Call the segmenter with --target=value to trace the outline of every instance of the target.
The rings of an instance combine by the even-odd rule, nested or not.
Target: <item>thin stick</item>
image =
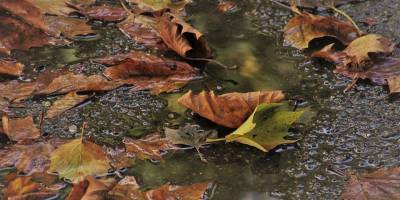
[[[343,11],[340,10],[333,5],[331,5],[327,6],[336,12],[342,15],[348,19],[351,23],[357,30],[360,34],[362,31],[360,29],[350,16]]]
[[[351,83],[345,88],[343,92],[347,92],[351,90],[357,82],[359,80],[358,75],[359,74],[356,74],[353,79]]]
[[[270,0],[271,2],[276,4],[284,8],[291,10],[291,7],[288,6],[280,2],[274,0]]]
[[[195,147],[196,151],[197,151],[199,156],[200,156],[201,161],[205,163],[209,163],[208,162],[204,157],[202,153],[200,151],[198,147]]]

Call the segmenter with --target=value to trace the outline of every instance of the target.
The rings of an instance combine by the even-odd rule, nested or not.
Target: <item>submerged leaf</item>
[[[2,116],[2,124],[4,132],[9,138],[9,139],[13,141],[22,142],[36,139],[40,137],[40,131],[35,125],[33,121],[33,117],[32,116],[28,116],[24,118],[17,118],[11,119],[6,116]]]
[[[264,103],[273,103],[282,101],[284,97],[283,91],[263,91],[244,93],[229,93],[217,96],[213,91],[209,92],[205,91],[197,95],[194,94],[190,91],[178,99],[178,103],[192,110],[202,116],[220,125],[231,128],[237,128],[249,117],[257,105]]]
[[[288,106],[282,103],[273,103],[271,104],[262,104],[257,107],[252,114],[237,130],[230,134],[225,137],[226,142],[231,142],[235,141],[258,148],[262,151],[267,152],[271,150],[277,146],[281,144],[293,143],[298,140],[288,140],[284,138],[288,135],[288,130],[292,124],[300,118],[304,111],[300,111],[294,112],[288,110]]]
[[[350,43],[361,35],[355,27],[348,23],[344,21],[339,20],[333,17],[320,16],[311,14],[306,12],[304,12],[292,18],[284,28],[284,32],[285,42],[290,45],[296,48],[301,49],[305,49],[309,47],[309,43],[314,39],[323,37],[328,36],[337,38],[339,41],[346,45]]]
[[[366,174],[359,176],[351,175],[350,179],[344,187],[341,195],[341,199],[348,200],[387,200],[398,199],[400,196],[400,168],[392,168],[390,169],[380,169],[372,173]]]
[[[89,98],[89,96],[87,95],[79,95],[75,92],[70,92],[72,93],[69,93],[62,98],[54,102],[47,112],[46,118],[53,118],[66,111],[74,107]]]
[[[82,181],[86,176],[93,175],[102,174],[106,174],[110,166],[106,155],[103,151],[103,149],[94,143],[83,141],[83,139],[76,139],[61,146],[51,154],[51,162],[49,171],[54,172],[58,172],[60,177],[69,179],[75,183]]]

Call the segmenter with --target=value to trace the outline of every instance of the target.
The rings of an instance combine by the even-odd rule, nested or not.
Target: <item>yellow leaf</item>
[[[110,167],[106,155],[103,151],[101,147],[93,143],[84,141],[81,139],[75,139],[70,142],[60,146],[59,148],[52,153],[50,160],[51,160],[50,167],[49,171],[54,172],[58,172],[60,177],[69,179],[75,183],[82,181],[86,176],[90,175],[105,174]]]

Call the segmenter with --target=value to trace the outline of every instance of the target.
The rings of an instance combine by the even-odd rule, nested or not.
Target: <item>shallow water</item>
[[[174,126],[186,123],[198,124],[205,129],[218,129],[221,133],[228,131],[194,115],[176,104],[176,99],[189,88],[198,91],[205,89],[215,90],[219,93],[238,91],[245,92],[266,89],[279,89],[285,92],[289,101],[300,100],[303,107],[308,107],[315,116],[311,122],[305,125],[299,124],[292,130],[291,136],[300,139],[297,144],[280,146],[268,153],[264,153],[254,148],[239,144],[216,144],[201,150],[209,163],[201,162],[195,150],[169,152],[162,162],[137,161],[134,166],[122,173],[135,176],[144,190],[168,183],[182,185],[211,180],[215,185],[208,193],[209,198],[217,200],[231,199],[246,200],[281,199],[338,199],[347,169],[362,173],[383,166],[399,166],[400,162],[398,117],[384,114],[388,109],[392,113],[398,113],[400,109],[397,102],[389,99],[385,88],[361,82],[352,92],[344,94],[342,90],[349,81],[345,78],[332,72],[332,65],[306,60],[299,51],[283,46],[281,29],[291,16],[290,12],[267,1],[237,1],[240,9],[232,13],[218,13],[215,9],[217,1],[203,0],[188,6],[188,18],[191,24],[203,32],[214,50],[216,59],[230,66],[237,65],[239,70],[225,70],[210,63],[205,70],[206,77],[202,80],[193,82],[180,93],[152,96],[147,92],[130,92],[128,88],[121,88],[107,93],[98,95],[90,101],[66,112],[56,119],[44,122],[43,132],[52,137],[74,138],[79,134],[77,130],[84,120],[88,122],[87,134],[93,135],[97,143],[112,146],[119,145],[123,136],[138,137],[161,129],[166,126]],[[92,22],[98,32],[98,37],[82,38],[67,47],[53,47],[33,49],[29,52],[16,52],[14,57],[24,57],[23,62],[32,68],[22,80],[34,79],[43,70],[58,70],[65,69],[75,72],[90,74],[100,73],[105,67],[91,63],[90,58],[129,51],[130,49],[143,50],[145,48],[131,42],[110,24]],[[29,109],[16,109],[21,116],[29,112],[39,115],[55,98],[30,99],[27,103]]]

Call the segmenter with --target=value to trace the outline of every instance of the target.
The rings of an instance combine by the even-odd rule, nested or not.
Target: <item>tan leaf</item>
[[[178,13],[183,10],[186,5],[192,1],[190,0],[127,0],[130,2],[136,4],[141,9],[147,12],[151,12],[160,10],[168,8],[172,10],[172,12],[177,13]]]
[[[320,16],[311,14],[306,12],[304,12],[292,18],[287,24],[284,29],[284,34],[285,42],[290,45],[296,48],[301,49],[309,48],[309,44],[313,39],[320,38],[327,36],[334,37],[344,44],[347,45],[360,36],[360,32],[350,24],[344,21],[339,20],[333,17]]]
[[[160,134],[156,133],[145,136],[144,138],[134,140],[130,138],[125,138],[124,137],[123,142],[125,145],[126,151],[131,155],[143,160],[144,159],[161,160],[162,158],[162,153],[169,150],[174,149],[177,147],[165,138],[161,138]]]
[[[393,168],[389,169],[380,169],[374,172],[358,176],[351,175],[349,180],[344,187],[341,195],[341,199],[348,200],[390,200],[399,199],[400,195],[400,168]]]
[[[22,75],[23,69],[24,69],[24,65],[14,60],[0,59],[0,74],[12,75],[13,76],[18,76]]]
[[[263,91],[244,93],[229,93],[217,96],[213,91],[208,92],[204,90],[201,94],[196,95],[189,91],[180,98],[178,99],[178,103],[192,110],[196,113],[220,125],[231,128],[238,128],[252,113],[257,105],[264,103],[273,103],[282,101],[284,97],[283,91]]]
[[[178,16],[168,12],[164,12],[161,17],[157,17],[157,21],[156,28],[164,42],[169,48],[173,50],[179,55],[183,57],[208,58],[212,57],[211,50],[209,47],[207,42],[203,36],[203,34],[181,19]]]
[[[390,94],[400,93],[400,76],[393,76],[395,77],[391,77],[387,79],[388,84],[389,88]]]
[[[6,116],[2,116],[2,124],[4,131],[4,133],[8,136],[10,140],[20,142],[22,142],[36,139],[40,137],[40,131],[36,126],[33,121],[33,120],[32,116],[28,116],[24,118],[11,118],[11,119]]]
[[[38,199],[46,199],[51,197],[55,197],[58,193],[55,191],[47,190],[41,186],[41,184],[31,181],[32,177],[28,176],[23,176],[21,177],[16,177],[14,180],[10,181],[7,187],[4,191],[4,198],[7,199],[29,200]]]
[[[0,83],[0,97],[5,100],[9,102],[18,102],[31,96],[34,92],[36,90],[41,86],[41,84],[36,82],[27,83],[19,82],[14,80],[12,81],[7,82],[3,83]]]
[[[67,200],[100,200],[105,199],[105,197],[111,186],[114,181],[113,179],[107,180],[98,180],[91,176],[87,176],[84,180],[76,184],[74,184],[73,188],[66,199]]]
[[[72,93],[69,93],[60,99],[54,102],[47,112],[46,118],[53,118],[66,111],[74,107],[89,98],[89,96],[87,95],[79,95],[75,92],[70,92]]]
[[[124,8],[106,5],[103,5],[99,6],[92,6],[83,8],[79,10],[80,13],[86,16],[91,19],[101,20],[111,22],[120,21],[125,19],[128,15]]]
[[[76,139],[62,145],[51,154],[51,159],[50,167],[49,171],[53,172],[57,172],[61,178],[66,178],[70,180],[75,183],[82,181],[87,176],[91,175],[106,174],[110,166],[106,155],[103,151],[103,149],[94,143],[83,141],[83,139]]]

